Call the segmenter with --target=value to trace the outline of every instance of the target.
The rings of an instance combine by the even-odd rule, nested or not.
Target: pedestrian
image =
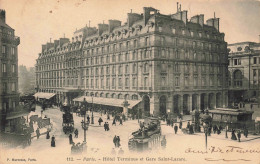
[[[189,123],[188,121],[186,129],[187,127],[188,131],[190,127],[190,121]]]
[[[37,128],[36,133],[37,139],[39,139],[40,133],[39,128]]]
[[[253,104],[250,104],[251,111],[253,108]]]
[[[117,136],[117,146],[120,147],[121,146],[120,142],[120,138],[121,137]]]
[[[245,108],[245,102],[243,102],[243,108]]]
[[[123,125],[123,123],[121,122],[123,122],[121,118],[120,119],[120,124],[118,125]]]
[[[172,120],[171,118],[170,123],[172,128],[173,128],[174,122],[173,118]]]
[[[88,124],[90,122],[90,118],[88,114],[87,119]]]
[[[221,127],[219,127],[221,126],[217,127],[217,134],[219,135],[221,132]]]
[[[115,147],[117,147],[117,136],[115,135],[113,139],[113,144],[114,142]]]
[[[55,143],[55,139],[54,134],[51,139],[51,147],[55,147],[56,146]]]
[[[248,130],[245,126],[244,133],[244,135],[247,139],[248,135]]]
[[[122,146],[118,152],[119,155],[123,155],[124,153],[123,148],[122,150]]]
[[[239,129],[237,133],[238,141],[239,142],[240,142],[241,134],[240,130]]]
[[[74,134],[75,134],[75,138],[78,138],[78,131],[79,130],[75,129]]]
[[[104,125],[104,130],[107,131],[107,122],[105,122]]]
[[[69,143],[72,144],[73,142],[72,134],[70,132],[69,139]]]
[[[47,130],[46,139],[49,139],[50,138],[49,131],[50,130]]]
[[[107,123],[107,131],[109,131],[110,130],[108,121]]]
[[[101,117],[100,117],[98,121],[100,126],[101,126],[101,124],[103,121]]]
[[[180,120],[179,125],[179,129],[182,129],[182,120]]]
[[[213,127],[213,133],[215,134],[217,130],[217,126],[216,123]]]
[[[126,117],[124,113],[122,116],[122,120],[125,122],[126,121]]]
[[[174,128],[175,134],[177,134],[178,128],[179,127],[175,124]]]
[[[191,125],[190,124],[189,129],[190,134],[194,134],[193,125]]]
[[[235,134],[235,130],[233,128],[232,131],[231,136],[232,134],[231,139],[233,140],[237,140],[237,138]]]
[[[112,126],[115,125],[116,127],[116,121],[114,117],[113,121]]]
[[[228,129],[228,124],[225,129],[225,138],[228,138],[228,133],[227,135]]]

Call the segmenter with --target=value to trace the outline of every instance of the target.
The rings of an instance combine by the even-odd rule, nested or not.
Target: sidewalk
[[[221,134],[218,135],[218,134],[211,133],[211,134],[212,135],[207,137],[223,140],[229,140],[231,141],[238,142],[238,140],[231,140],[231,132],[228,132],[228,138],[225,138],[225,131],[221,131]],[[240,141],[243,142],[247,142],[253,140],[260,139],[260,135],[248,135],[247,139],[242,133],[241,135],[241,137]],[[202,132],[198,133],[195,133],[195,135],[205,136],[206,135]]]

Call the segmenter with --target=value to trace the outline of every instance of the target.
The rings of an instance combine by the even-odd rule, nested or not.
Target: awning
[[[110,106],[123,107],[124,101],[126,100],[122,99],[107,98],[97,97],[93,97],[93,103],[96,104],[105,105]],[[73,101],[82,102],[84,101],[84,97],[85,99],[88,103],[92,103],[92,97],[88,96],[80,96],[82,97],[78,97],[74,99],[73,100]],[[132,108],[136,105],[142,101],[140,100],[127,100],[128,104],[129,104],[128,108]]]
[[[54,95],[55,97],[55,93],[48,93],[42,92],[38,92],[34,94],[35,99],[36,98],[40,98],[49,99],[53,97]]]
[[[24,107],[22,106],[18,106],[17,105],[16,110],[18,110],[13,112],[7,113],[6,120],[8,120],[21,117],[26,116],[31,112]]]

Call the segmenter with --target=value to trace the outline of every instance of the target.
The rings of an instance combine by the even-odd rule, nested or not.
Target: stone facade
[[[6,124],[13,124],[15,123],[10,120],[6,120],[7,115],[11,113],[12,112],[16,112],[16,108],[19,104],[18,83],[18,57],[17,48],[20,43],[20,38],[15,36],[15,30],[6,24],[6,15],[5,17],[6,12],[4,10],[0,10],[0,67],[0,119],[1,131],[3,131]]]
[[[189,114],[193,109],[202,110],[207,108],[224,107],[227,103],[227,72],[228,74],[227,44],[224,40],[224,34],[219,32],[219,18],[214,18],[207,20],[207,24],[204,24],[204,15],[197,15],[192,17],[190,21],[187,20],[187,11],[182,11],[178,9],[177,13],[170,15],[164,15],[159,13],[156,9],[149,7],[144,7],[144,14],[128,13],[127,21],[123,26],[119,20],[109,20],[109,24],[99,24],[98,28],[92,27],[85,27],[74,32],[74,36],[71,43],[67,38],[65,43],[61,43],[65,38],[44,45],[36,64],[36,80],[38,91],[49,92],[54,92],[58,94],[58,100],[63,102],[66,101],[70,103],[76,96],[82,95],[108,98],[132,100],[139,100],[142,102],[137,106],[147,113],[158,115],[168,113],[167,112]]]
[[[253,101],[259,101],[260,79],[260,43],[250,42],[240,42],[242,43],[238,43],[230,44],[228,45],[229,55],[228,57],[229,61],[229,92],[230,100],[229,102],[230,104],[251,99]]]

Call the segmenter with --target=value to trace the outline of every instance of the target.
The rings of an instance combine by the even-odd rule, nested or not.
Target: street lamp
[[[93,94],[91,94],[92,100],[92,113],[91,120],[91,124],[94,124],[94,120],[93,111],[94,107],[93,109]]]
[[[205,139],[206,151],[207,149],[207,138],[208,128],[208,124],[204,123],[204,127]]]
[[[82,107],[84,118],[84,126],[82,123],[82,126],[84,130],[84,143],[86,143],[86,129],[87,131],[86,122],[86,103],[87,103],[85,98],[84,97],[83,104],[83,109]]]

